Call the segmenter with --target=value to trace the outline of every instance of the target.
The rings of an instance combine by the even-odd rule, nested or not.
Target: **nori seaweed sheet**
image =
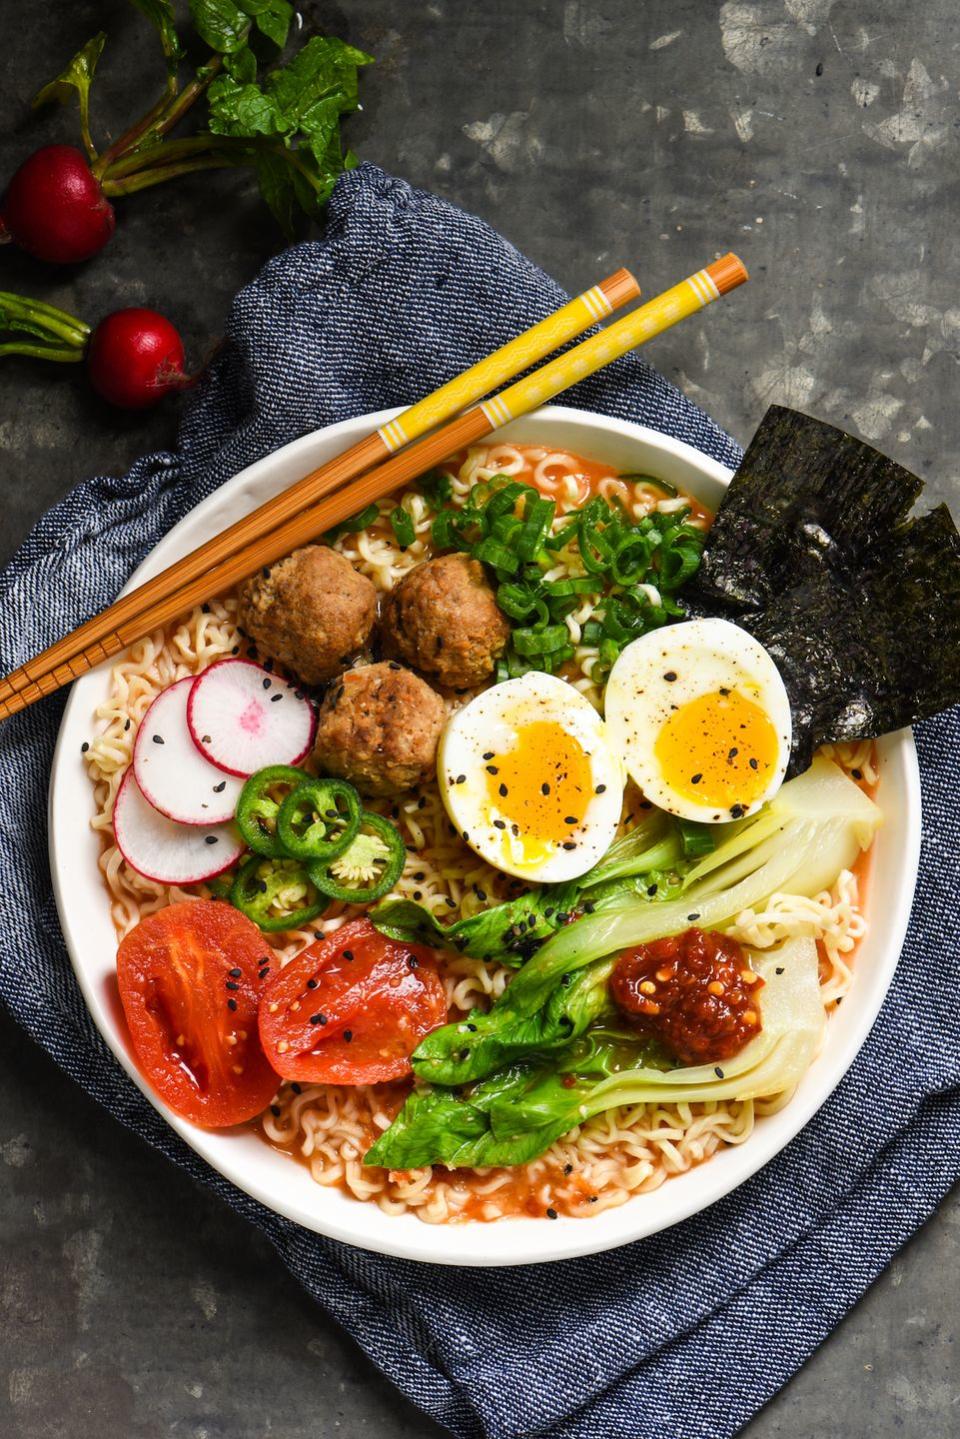
[[[960,701],[960,537],[945,505],[913,519],[909,513],[924,487],[920,479],[865,443],[821,421],[781,406],[769,408],[725,494],[707,540],[700,568],[682,596],[688,613],[719,615],[745,628],[767,648],[780,670],[792,704],[793,738],[789,775],[803,771],[820,743],[877,737],[943,710]]]

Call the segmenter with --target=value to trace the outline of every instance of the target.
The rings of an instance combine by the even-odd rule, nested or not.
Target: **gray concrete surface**
[[[934,494],[956,501],[960,409],[955,400],[960,322],[960,244],[956,222],[960,55],[952,0],[894,6],[883,0],[753,0],[718,5],[702,0],[362,0],[305,0],[305,23],[343,35],[378,56],[349,136],[358,152],[481,213],[573,289],[626,262],[653,292],[729,247],[745,256],[754,282],[705,321],[661,338],[650,358],[744,441],[771,400],[803,406],[863,434],[928,478]],[[303,1295],[255,1233],[108,1119],[5,1019],[0,1024],[0,1433],[13,1439],[98,1435],[100,1439],[284,1439],[425,1436],[439,1432],[409,1407]],[[953,1199],[914,1241],[807,1367],[746,1431],[750,1439],[806,1439],[810,1434],[944,1439],[957,1433],[960,1398],[956,1352],[960,1207]],[[0,288],[28,290],[93,319],[119,303],[152,303],[178,321],[197,360],[215,344],[231,296],[280,242],[244,177],[230,173],[151,192],[122,205],[117,239],[98,261],[53,273],[8,250],[0,254]],[[145,417],[118,417],[92,401],[79,374],[5,361],[0,392],[0,559],[10,553],[42,510],[87,473],[121,471],[142,451],[175,443],[176,405]],[[38,142],[72,135],[69,115],[29,113],[28,97],[98,27],[111,34],[94,103],[98,134],[114,133],[159,79],[149,39],[134,11],[119,0],[29,7],[0,0],[0,179]]]

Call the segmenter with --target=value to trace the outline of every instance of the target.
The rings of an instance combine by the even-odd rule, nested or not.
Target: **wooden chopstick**
[[[88,621],[0,681],[0,701],[27,689],[49,671],[64,675],[63,683],[90,668],[85,656],[98,652],[101,660],[115,652],[112,638],[119,625],[126,625],[264,535],[362,473],[548,355],[640,294],[640,288],[632,273],[622,268],[545,318],[420,401],[328,463],[309,474]],[[80,668],[70,667],[81,655]]]
[[[100,640],[0,702],[0,718],[13,714],[68,682],[198,603],[222,593],[259,568],[267,566],[425,472],[457,450],[480,440],[497,428],[531,410],[745,282],[749,275],[737,256],[728,254],[479,405],[334,493],[328,495],[178,589],[157,600],[148,611],[117,625]]]

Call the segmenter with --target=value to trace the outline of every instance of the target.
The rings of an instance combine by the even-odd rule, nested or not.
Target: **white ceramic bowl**
[[[81,757],[81,743],[91,737],[93,711],[107,692],[107,669],[103,666],[77,681],[64,715],[51,776],[49,826],[52,875],[61,922],[77,977],[93,1018],[119,1062],[176,1131],[218,1171],[269,1208],[314,1231],[362,1248],[433,1263],[492,1266],[557,1260],[609,1249],[651,1234],[697,1213],[746,1180],[792,1139],[832,1092],[863,1044],[890,984],[907,926],[919,858],[920,800],[916,754],[909,730],[882,741],[880,799],[886,821],[876,841],[869,886],[870,930],[857,952],[851,996],[829,1022],[824,1047],[791,1102],[777,1114],[760,1120],[746,1144],[724,1150],[705,1164],[595,1219],[520,1219],[431,1227],[410,1214],[396,1218],[313,1182],[305,1167],[269,1147],[252,1132],[205,1132],[176,1117],[150,1092],[133,1064],[112,987],[116,939],[98,866],[99,839],[90,828],[92,793]],[[689,446],[645,427],[554,405],[499,432],[503,440],[542,441],[613,464],[623,471],[650,472],[685,488],[715,508],[731,472]],[[139,584],[313,468],[325,462],[397,412],[358,417],[304,437],[251,465],[198,506],[158,544],[127,586]]]

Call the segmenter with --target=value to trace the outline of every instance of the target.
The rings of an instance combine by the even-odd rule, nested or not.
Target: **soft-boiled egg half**
[[[561,882],[580,876],[597,863],[613,841],[620,819],[625,778],[622,762],[608,741],[603,721],[589,701],[564,680],[538,671],[491,686],[451,717],[443,733],[438,753],[438,779],[445,809],[465,842],[494,867],[531,882]]]
[[[790,754],[792,729],[790,707],[784,683],[769,653],[746,631],[724,619],[710,618],[679,623],[653,631],[628,644],[614,663],[606,689],[605,712],[609,740],[624,758],[628,772],[650,802],[679,817],[706,822],[725,822],[751,813],[772,797],[783,782]]]

